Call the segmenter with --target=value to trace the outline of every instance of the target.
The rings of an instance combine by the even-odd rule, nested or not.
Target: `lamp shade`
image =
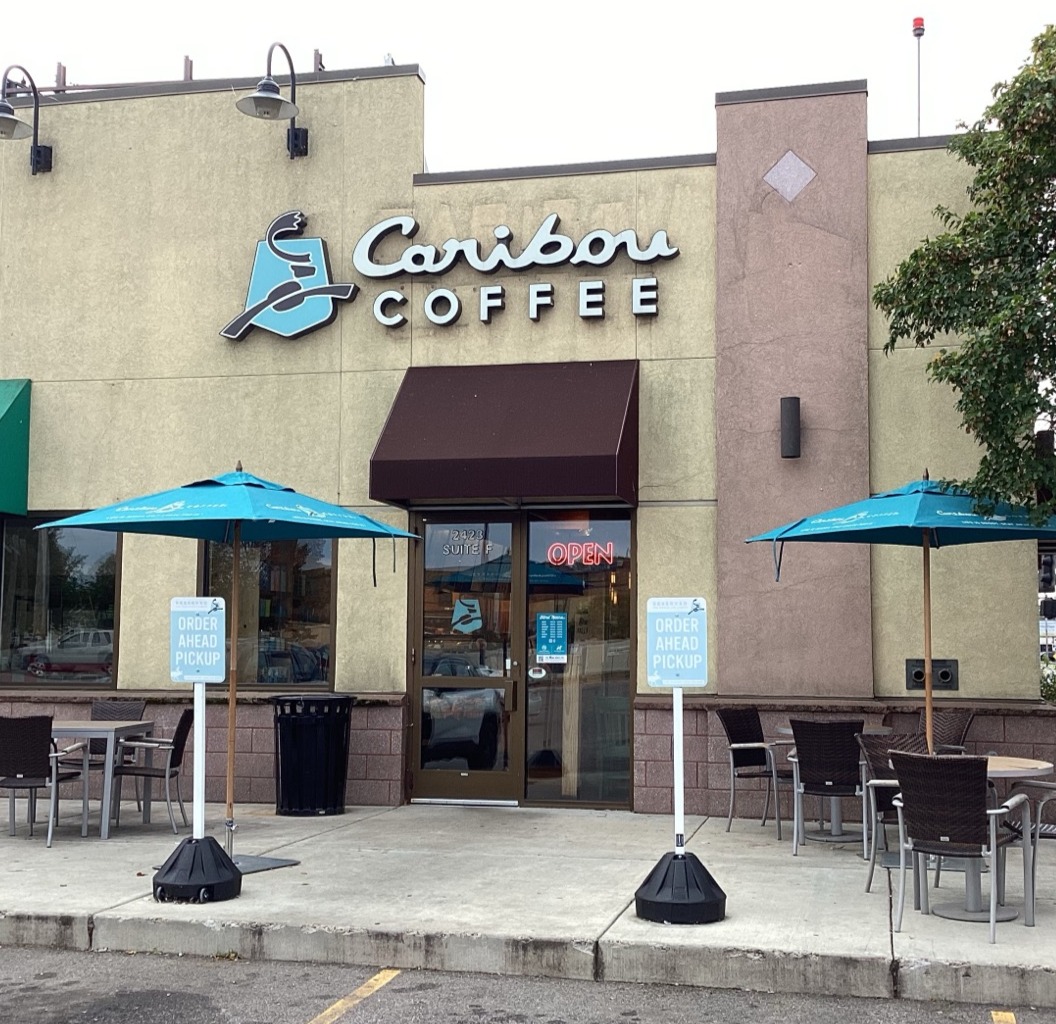
[[[281,120],[295,118],[299,112],[298,106],[283,98],[276,82],[269,76],[260,81],[255,92],[240,98],[236,103],[237,109],[250,116],[264,119]]]
[[[5,100],[0,100],[0,139],[22,139],[31,137],[33,133],[32,127],[15,117],[12,106]]]

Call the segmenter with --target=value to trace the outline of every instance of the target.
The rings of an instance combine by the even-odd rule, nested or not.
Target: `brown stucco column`
[[[746,537],[810,513],[866,497],[869,492],[867,205],[866,89],[864,81],[717,95],[717,367],[718,691],[724,694],[872,697],[872,668],[869,547],[863,545],[791,544],[786,547],[781,582],[775,584],[770,546],[742,543]],[[798,395],[801,409],[801,455],[797,460],[781,458],[780,398]]]

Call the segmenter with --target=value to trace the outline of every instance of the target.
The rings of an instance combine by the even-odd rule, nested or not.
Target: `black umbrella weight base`
[[[664,855],[635,893],[636,914],[639,918],[659,923],[682,924],[697,924],[718,922],[725,917],[726,895],[698,858],[693,853],[677,854],[672,852]]]
[[[217,841],[210,836],[199,839],[189,838],[183,840],[153,877],[153,894],[156,901],[216,902],[234,898],[241,893],[242,873]]]

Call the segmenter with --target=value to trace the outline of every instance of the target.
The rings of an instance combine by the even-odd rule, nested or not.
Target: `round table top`
[[[1054,767],[1053,763],[1034,759],[993,755],[987,757],[987,773],[989,778],[1025,778],[1046,776],[1054,773]]]

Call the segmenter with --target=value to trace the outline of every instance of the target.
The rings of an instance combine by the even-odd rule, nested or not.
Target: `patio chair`
[[[890,756],[901,791],[895,802],[898,817],[900,858],[898,902],[894,930],[900,932],[903,914],[907,854],[912,857],[915,891],[919,891],[922,913],[930,914],[926,876],[926,856],[952,856],[970,859],[991,858],[989,917],[991,943],[996,942],[996,909],[1004,897],[1005,850],[1020,837],[999,822],[1019,807],[1022,835],[1031,834],[1030,802],[1025,793],[1012,794],[1000,807],[989,807],[986,758],[960,755],[926,755],[892,750]],[[1024,844],[1024,924],[1034,925],[1034,902],[1031,845]]]
[[[137,760],[128,762],[121,758],[114,769],[113,805],[112,816],[119,827],[122,779],[127,777],[164,780],[167,808],[174,835],[179,833],[173,810],[171,788],[172,780],[176,780],[176,793],[184,826],[189,825],[179,785],[179,775],[187,740],[193,723],[193,708],[183,710],[173,737],[168,740],[154,738],[121,741],[119,745],[125,751],[134,751],[137,755]],[[152,754],[152,763],[148,765],[138,760],[138,753],[149,750]],[[165,764],[156,763],[160,754],[165,756]]]
[[[737,779],[762,778],[767,779],[766,794],[761,823],[765,827],[768,818],[771,790],[774,795],[775,816],[778,840],[782,839],[779,782],[791,784],[793,775],[792,769],[778,765],[778,748],[791,745],[792,741],[765,741],[757,707],[740,707],[719,709],[717,714],[726,734],[729,746],[730,792],[729,809],[726,831],[730,831],[735,809]]]
[[[1056,822],[1047,822],[1043,820],[1046,805],[1056,798],[1056,782],[1049,782],[1036,779],[1029,779],[1013,783],[1011,794],[1022,793],[1036,800],[1033,817],[1034,821],[1032,839],[1032,869],[1034,889],[1036,893],[1037,866],[1040,841],[1044,839],[1056,839]],[[1004,825],[1017,834],[1022,833],[1019,825],[1013,821],[1005,820]]]
[[[966,736],[974,717],[974,711],[966,708],[944,707],[934,707],[932,721],[934,753],[938,754],[955,753],[964,753]],[[925,733],[925,712],[922,708],[918,726],[918,732]]]
[[[867,818],[870,838],[869,863],[865,891],[870,893],[880,839],[887,850],[886,825],[897,825],[897,816],[893,801],[898,792],[898,781],[894,770],[890,763],[889,750],[898,750],[921,754],[927,753],[926,737],[921,733],[904,733],[888,735],[874,735],[858,734],[857,740],[862,752],[862,785],[868,804]]]
[[[50,788],[50,803],[46,846],[51,848],[54,828],[58,815],[60,783],[83,778],[80,769],[73,771],[59,771],[59,758],[84,748],[80,742],[58,752],[52,738],[52,716],[31,716],[26,717],[0,717],[0,788],[9,789],[9,835],[16,835],[16,792],[23,791],[27,792],[29,833],[33,835],[36,812],[36,799],[38,791],[43,788]],[[87,831],[86,801],[82,813],[82,834]]]
[[[861,756],[856,737],[863,730],[864,720],[813,721],[790,719],[795,743],[795,753],[788,758],[793,762],[794,820],[793,855],[798,855],[799,845],[805,841],[803,797],[808,795],[830,800],[847,798],[862,797],[860,762]],[[863,800],[863,857],[867,823],[865,819]]]

